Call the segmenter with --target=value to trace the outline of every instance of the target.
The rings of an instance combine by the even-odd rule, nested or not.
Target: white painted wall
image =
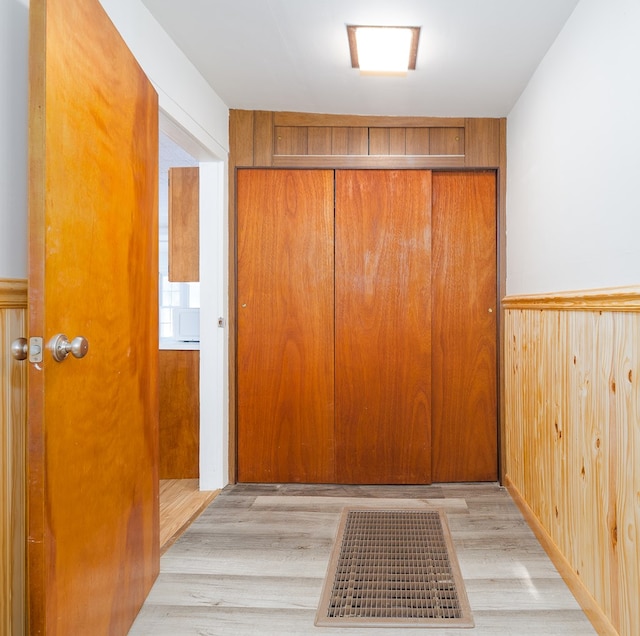
[[[28,0],[0,0],[0,278],[12,278],[25,279],[27,275],[27,129],[28,71]]]
[[[508,117],[507,226],[507,294],[515,294],[587,289],[640,284],[640,151],[640,128],[636,125],[640,106],[640,2],[636,0],[581,0]]]

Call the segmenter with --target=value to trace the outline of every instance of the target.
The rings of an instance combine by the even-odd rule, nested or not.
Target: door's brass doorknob
[[[87,339],[79,335],[70,342],[65,334],[59,334],[54,336],[49,343],[49,348],[51,351],[54,359],[59,362],[64,361],[70,353],[76,358],[83,358],[86,354],[88,350],[88,343]]]

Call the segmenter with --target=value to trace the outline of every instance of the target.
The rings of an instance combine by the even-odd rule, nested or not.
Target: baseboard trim
[[[617,631],[565,557],[559,549],[547,531],[542,525],[508,475],[505,475],[504,484],[516,504],[547,554],[597,632],[601,636],[620,636]]]

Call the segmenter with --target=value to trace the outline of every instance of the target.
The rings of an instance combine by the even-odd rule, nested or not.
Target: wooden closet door
[[[433,482],[497,480],[497,363],[496,352],[497,330],[496,221],[496,173],[488,172],[446,172],[433,174],[432,258],[433,310],[432,326],[433,348],[432,372]]]
[[[431,173],[427,171],[347,170],[336,172],[336,466],[338,483],[401,484],[431,482],[430,416],[431,350],[430,324],[431,216]]]
[[[237,344],[238,480],[245,482],[330,482],[334,481],[334,233],[334,174],[332,170],[239,170],[237,178]]]

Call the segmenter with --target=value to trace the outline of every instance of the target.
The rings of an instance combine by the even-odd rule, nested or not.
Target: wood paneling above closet
[[[322,115],[298,113],[232,110],[230,114],[230,144],[233,150],[233,161],[237,167],[314,167],[391,168],[498,167],[503,159],[501,148],[504,120],[497,119],[359,116],[343,115]]]
[[[399,156],[414,155],[464,155],[464,128],[456,127],[446,128],[408,127],[334,127],[276,126],[274,130],[275,138],[274,156],[343,155],[355,156],[395,155]]]

